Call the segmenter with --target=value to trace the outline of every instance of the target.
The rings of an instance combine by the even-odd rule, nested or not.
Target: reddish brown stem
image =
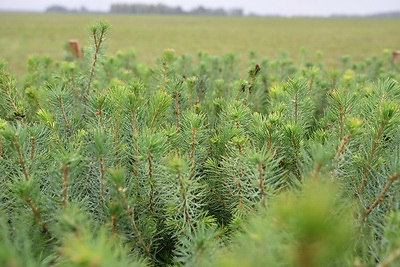
[[[95,47],[95,51],[93,57],[91,69],[89,76],[88,82],[86,90],[86,94],[84,98],[85,102],[87,101],[87,97],[90,91],[90,89],[92,81],[94,74],[95,67],[97,63],[98,54],[100,49],[101,44],[103,40],[105,32],[103,28],[101,31],[99,40],[97,40],[96,34],[97,33],[93,32],[93,36]]]
[[[175,109],[176,121],[176,125],[179,132],[180,126],[180,110],[179,97],[179,93],[176,89],[174,92],[175,96],[175,107],[176,111]]]
[[[134,151],[136,159],[135,160],[136,169],[133,170],[134,173],[136,177],[138,177],[138,173],[137,170],[139,167],[139,161],[137,159],[139,155],[138,141],[137,139],[138,135],[137,126],[137,113],[136,109],[133,108],[131,111],[131,124],[132,128],[133,138]],[[138,179],[136,179],[137,183],[137,188],[139,188]]]
[[[369,154],[368,155],[367,162],[365,165],[362,177],[362,179],[360,187],[360,192],[363,192],[365,184],[366,184],[366,178],[369,173],[373,157],[374,157],[379,141],[383,133],[384,129],[384,128],[387,123],[386,121],[385,121],[381,123],[377,133],[376,134],[373,141],[372,147]]]
[[[195,153],[196,135],[197,129],[193,127],[192,129],[191,144],[190,160],[191,164],[191,177],[194,177],[195,161]]]
[[[115,235],[119,234],[118,233],[117,227],[118,217],[113,215],[112,217],[111,215],[111,221],[112,219],[111,225],[112,223],[113,234]]]
[[[100,173],[100,199],[103,203],[105,201],[105,197],[104,182],[105,173],[106,169],[104,161],[104,157],[103,155],[99,155]]]
[[[261,199],[262,206],[265,208],[266,206],[266,195],[264,186],[263,173],[264,167],[262,163],[259,163],[258,166],[258,171],[259,175],[258,180],[259,178],[259,184]]]
[[[118,160],[119,150],[118,148],[119,144],[119,139],[120,121],[120,113],[118,109],[117,114],[115,120],[115,135],[114,144],[115,152],[114,154],[116,158],[115,163],[115,165],[119,165],[119,158]]]
[[[20,114],[19,113],[18,109],[13,100],[10,93],[9,94],[8,86],[6,85],[4,85],[4,91],[13,109],[16,114]]]
[[[24,200],[31,209],[36,220],[42,227],[41,230],[41,232],[46,233],[48,232],[48,228],[46,224],[43,220],[40,212],[37,207],[36,207],[32,201],[28,196],[25,196],[21,199]]]
[[[379,264],[378,263],[377,267],[384,267],[391,266],[390,264],[398,258],[400,258],[400,249],[398,249],[392,253]]]
[[[153,172],[152,157],[150,153],[148,156],[148,176],[150,187],[149,205],[150,210],[153,214],[154,212],[154,195]]]
[[[177,178],[179,182],[181,196],[183,203],[183,210],[186,223],[189,225],[191,230],[192,230],[192,226],[190,217],[188,207],[187,199],[186,194],[186,190],[184,182],[182,181],[180,173],[177,176]]]
[[[71,138],[74,138],[74,135],[72,130],[71,125],[70,125],[65,112],[64,106],[62,100],[62,98],[60,97],[58,97],[60,109],[61,110],[63,119],[66,126],[69,134]]]
[[[99,118],[101,126],[104,126],[104,123],[102,109],[102,104],[100,104],[98,108],[98,110],[96,114],[100,117]]]
[[[139,244],[142,246],[145,251],[146,254],[152,262],[152,257],[150,251],[150,249],[148,245],[146,245],[146,243],[140,232],[139,228],[138,228],[135,220],[134,209],[128,204],[126,196],[126,189],[119,187],[118,190],[121,196],[123,203],[125,209],[128,215],[131,219],[131,223],[136,235],[138,239]]]
[[[322,169],[323,165],[322,163],[318,161],[316,165],[315,169],[312,175],[312,178],[314,181],[318,179],[320,175],[320,173]]]
[[[69,172],[69,166],[68,164],[64,164],[61,167],[62,172],[63,170],[63,181],[62,198],[61,203],[64,208],[66,208],[68,199],[68,190],[69,178],[68,180]]]
[[[340,124],[340,134],[341,138],[343,138],[344,132],[344,116],[345,116],[343,108],[341,104],[339,104],[339,110],[340,116],[339,114]]]
[[[298,119],[298,104],[299,106],[298,99],[298,94],[296,91],[295,95],[295,99],[293,100],[292,100],[294,104],[294,110],[295,108],[294,112],[295,122],[297,125]]]
[[[167,75],[169,67],[167,63],[164,62],[163,65],[164,69],[163,67],[163,85],[162,89],[165,90],[167,83],[168,82]]]
[[[35,138],[33,136],[30,138],[31,142],[31,148],[30,155],[30,159],[31,161],[34,157],[35,151]]]
[[[14,136],[14,139],[13,144],[17,151],[17,152],[19,159],[19,164],[20,164],[26,181],[29,181],[29,175],[26,166],[25,161],[23,156],[22,151],[18,142],[17,137],[18,139],[18,135],[17,132]]]
[[[158,106],[155,112],[150,125],[150,129],[151,129],[155,126],[156,120],[158,116],[161,111],[161,106],[162,105]]]
[[[334,159],[335,157],[335,159],[339,157],[342,153],[346,145],[347,144],[350,137],[350,135],[348,135],[344,137],[341,144],[338,149],[336,154],[335,155]]]
[[[366,219],[370,214],[383,199],[384,196],[389,189],[390,187],[400,176],[398,173],[394,173],[393,175],[389,177],[389,180],[384,187],[381,192],[376,199],[368,208],[364,213],[361,220],[361,224],[363,224],[364,223]]]

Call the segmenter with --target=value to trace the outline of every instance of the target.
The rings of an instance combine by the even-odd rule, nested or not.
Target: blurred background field
[[[348,56],[354,61],[364,60],[373,56],[381,56],[384,51],[388,53],[400,49],[399,19],[353,18],[277,18],[255,17],[205,17],[197,16],[125,15],[99,14],[59,14],[37,13],[10,13],[2,12],[0,16],[0,56],[8,61],[10,70],[19,76],[26,73],[28,57],[34,55],[48,55],[57,60],[63,59],[66,42],[70,39],[79,39],[85,47],[89,42],[89,26],[101,20],[109,21],[111,29],[108,37],[106,55],[112,55],[119,50],[136,49],[138,61],[152,65],[165,48],[174,48],[178,55],[189,54],[194,58],[199,51],[205,51],[212,55],[220,56],[231,52],[236,54],[242,62],[247,63],[250,52],[254,52],[260,58],[276,59],[282,52],[286,52],[295,60],[303,60],[306,54],[308,60],[315,60],[316,54],[322,55],[324,64],[332,68],[337,67],[342,56]]]

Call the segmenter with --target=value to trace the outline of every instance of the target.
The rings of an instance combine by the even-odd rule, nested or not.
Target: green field
[[[64,52],[64,45],[68,39],[79,39],[86,45],[88,41],[88,30],[90,25],[101,20],[106,20],[110,22],[112,29],[108,41],[107,54],[111,55],[120,50],[126,50],[134,48],[138,54],[138,60],[151,65],[162,53],[165,48],[174,48],[178,55],[187,53],[193,55],[202,50],[217,56],[232,52],[238,55],[243,61],[247,61],[249,52],[254,51],[261,58],[276,58],[281,52],[286,51],[293,59],[302,59],[302,47],[308,52],[309,59],[313,61],[316,51],[322,51],[324,58],[324,62],[329,66],[335,67],[342,56],[349,56],[356,61],[363,60],[374,55],[381,55],[386,48],[390,51],[400,49],[400,36],[398,32],[399,19],[331,19],[309,18],[273,18],[162,16],[97,15],[93,14],[84,15],[35,14],[13,13],[0,13],[0,56],[8,61],[11,70],[19,75],[25,74],[27,56],[33,55],[49,55],[56,59],[62,59]]]

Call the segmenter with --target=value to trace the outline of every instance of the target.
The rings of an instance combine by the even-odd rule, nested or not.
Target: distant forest
[[[150,14],[173,15],[193,15],[216,16],[245,16],[243,9],[237,8],[233,9],[215,8],[217,9],[208,8],[201,6],[188,11],[183,10],[181,7],[173,7],[162,4],[112,4],[109,9],[108,13],[119,14]],[[330,16],[335,18],[357,17],[380,18],[400,18],[400,11],[395,11],[393,12],[385,12],[366,15],[349,15],[335,14]],[[100,13],[95,11],[90,11],[83,6],[79,9],[69,9],[58,5],[54,5],[47,8],[44,12],[55,13]],[[245,15],[249,16],[281,17],[279,15],[265,15],[251,13]]]
[[[183,10],[181,7],[172,7],[162,4],[158,4],[154,5],[150,4],[112,4],[110,8],[109,13],[129,14],[153,14],[176,15],[198,15],[221,16],[243,16],[244,14],[243,9],[226,9],[220,8],[214,9],[201,6],[188,11]],[[62,6],[54,5],[47,8],[45,12],[60,13],[89,13],[91,12],[84,7],[79,8],[81,9],[68,9]]]

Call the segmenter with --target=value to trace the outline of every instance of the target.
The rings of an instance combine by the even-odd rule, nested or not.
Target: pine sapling
[[[110,27],[108,23],[104,22],[101,22],[97,25],[92,26],[90,30],[91,32],[91,36],[93,43],[93,56],[89,74],[88,76],[88,80],[87,85],[83,93],[83,98],[85,102],[89,99],[88,98],[91,88],[92,81],[94,76],[95,70],[100,54],[100,50]]]

